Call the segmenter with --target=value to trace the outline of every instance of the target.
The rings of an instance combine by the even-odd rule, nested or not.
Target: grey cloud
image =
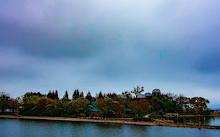
[[[35,55],[38,56],[58,58],[61,57],[74,57],[78,58],[82,57],[87,57],[97,53],[101,47],[100,41],[102,41],[97,37],[101,38],[103,36],[97,36],[95,33],[94,35],[90,34],[79,35],[75,34],[78,32],[73,33],[68,37],[70,38],[56,37],[51,37],[46,34],[42,32],[31,32],[31,30],[25,28],[21,28],[12,24],[8,25],[9,24],[3,24],[3,22],[1,26],[0,24],[0,29],[2,30],[0,34],[1,38],[1,43],[2,43],[7,46],[11,46],[6,43],[16,43],[15,45],[13,44],[12,47],[15,47],[21,50],[27,54]]]
[[[195,2],[188,0],[184,1],[150,0],[146,1],[140,0],[135,1],[119,0],[109,0],[101,1],[97,0],[77,1],[72,1],[50,0],[46,1],[40,0],[35,2],[31,1],[7,1],[1,1],[0,18],[0,58],[0,74],[3,79],[14,80],[22,79],[16,84],[12,82],[9,88],[14,89],[13,84],[19,87],[33,89],[44,89],[55,88],[63,90],[77,88],[96,91],[101,90],[116,91],[131,90],[137,83],[150,88],[163,88],[168,91],[191,93],[190,89],[194,90],[197,95],[202,88],[207,87],[203,91],[207,91],[213,88],[219,89],[219,62],[218,50],[220,42],[219,39],[220,33],[218,32],[220,23],[219,16],[219,1],[216,0],[212,1],[202,0],[199,2]],[[184,87],[189,88],[184,92]]]
[[[8,83],[15,81],[25,79],[29,79],[38,78],[40,75],[41,67],[36,64],[36,63],[38,60],[36,58],[29,56],[24,55],[17,50],[18,49],[8,48],[4,48],[0,47],[0,73],[1,77],[0,78],[1,82],[5,83],[10,82]]]
[[[204,55],[199,58],[195,64],[195,69],[202,73],[211,73],[211,74],[215,73],[219,73],[220,71],[220,48],[216,49],[215,51],[211,51],[211,52]]]
[[[199,5],[201,9],[198,8],[194,2],[188,5],[188,2],[163,1],[157,2],[153,1],[143,2],[145,1],[129,2],[122,0],[120,1],[107,1],[103,2],[97,1],[92,2],[90,1],[86,4],[83,2],[50,1],[46,2],[42,1],[36,2],[23,2],[17,6],[14,3],[10,2],[3,3],[4,7],[1,11],[1,33],[1,41],[12,41],[18,44],[20,49],[30,54],[54,58],[59,57],[74,57],[79,58],[90,57],[99,54],[109,46],[114,49],[116,47],[136,47],[140,43],[141,43],[148,47],[162,47],[181,48],[190,45],[190,46],[199,45],[204,42],[204,38],[209,34],[201,36],[200,33],[207,33],[207,29],[217,28],[215,27],[207,26],[207,24],[215,25],[220,23],[216,18],[217,13],[213,13],[216,7],[212,7],[212,17],[208,14],[206,5],[211,5],[205,1],[202,1]],[[211,43],[206,43],[206,47]],[[7,6],[12,8],[10,9],[6,8]],[[200,38],[202,42],[198,43]],[[197,40],[191,39],[193,38],[197,38]],[[184,41],[188,39],[188,43]],[[185,44],[178,44],[182,42]],[[216,37],[213,41],[216,41]],[[207,18],[212,18],[208,20]]]

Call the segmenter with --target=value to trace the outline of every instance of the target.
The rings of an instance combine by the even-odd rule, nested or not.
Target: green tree
[[[152,111],[158,111],[162,109],[163,109],[163,101],[158,97],[154,96],[153,98],[152,96]]]
[[[72,97],[73,101],[74,100],[80,97],[79,92],[79,91],[80,90],[76,89],[73,94]]]
[[[69,100],[68,93],[68,91],[66,91],[63,98],[67,99],[68,100]]]
[[[81,98],[76,99],[72,101],[71,102],[70,107],[71,111],[73,114],[77,114],[79,116],[80,113],[85,113],[87,106],[87,104],[90,102],[88,100],[81,97]]]
[[[55,99],[55,92],[53,90],[51,97],[51,99]]]
[[[57,89],[55,92],[55,99],[58,100],[59,100],[58,93]]]
[[[39,95],[33,95],[27,98],[27,96],[24,97],[23,95],[22,108],[20,112],[20,114],[27,115],[38,115],[39,113],[37,106],[38,102],[41,98]]]
[[[52,98],[52,93],[50,89],[47,95],[47,98]]]
[[[34,96],[45,97],[47,95],[42,94],[39,92],[35,93],[37,92],[28,92],[24,94],[22,98],[23,98],[23,101],[27,100],[31,97]]]
[[[100,99],[104,99],[104,97],[101,91],[100,91],[98,95],[99,100]]]
[[[116,93],[107,93],[107,95],[106,95],[108,98],[117,99],[118,97]]]
[[[82,91],[79,96],[80,97],[84,98],[84,94],[83,91]]]
[[[0,110],[4,111],[5,109],[9,108],[10,102],[11,101],[10,97],[3,92],[1,92],[0,95]]]
[[[105,100],[104,98],[104,107],[105,109],[103,110],[110,110],[115,111],[116,108],[118,104],[114,99],[110,98],[106,98]],[[99,104],[100,104],[100,103],[99,102]]]
[[[90,92],[89,90],[85,98],[89,101],[91,101],[92,97]]]

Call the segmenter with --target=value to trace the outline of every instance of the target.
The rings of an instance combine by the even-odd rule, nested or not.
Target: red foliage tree
[[[149,109],[150,105],[146,99],[142,99],[140,100],[136,100],[129,104],[129,108],[135,112],[135,115],[136,113],[138,117],[140,114],[147,113]]]
[[[10,101],[10,105],[9,105],[11,109],[17,109],[19,104],[18,101],[19,100],[13,99]]]
[[[37,108],[43,110],[45,110],[47,105],[47,99],[46,98],[42,98],[38,101],[37,106]]]

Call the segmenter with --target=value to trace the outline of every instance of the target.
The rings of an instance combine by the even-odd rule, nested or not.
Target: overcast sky
[[[11,97],[15,97],[20,96],[29,91],[48,93],[49,89],[53,90],[58,89],[61,98],[67,89],[71,95],[76,88],[85,92],[90,90],[93,96],[100,91],[120,93],[124,91],[130,91],[137,85],[145,87],[145,91],[151,92],[154,88],[158,88],[164,93],[170,92],[191,97],[196,96],[202,96],[210,100],[212,105],[220,105],[220,14],[220,0],[201,0],[197,1],[187,0],[182,1],[172,0],[71,0],[39,0],[35,1],[25,0],[20,1],[16,0],[0,0],[0,90],[9,93]]]

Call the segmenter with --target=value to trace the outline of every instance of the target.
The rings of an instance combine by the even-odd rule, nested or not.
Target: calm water
[[[210,119],[208,123],[206,123],[204,124],[216,126],[220,126],[220,117],[215,117],[211,119]]]
[[[8,119],[0,119],[0,136],[3,137],[56,137],[60,136],[65,137],[118,137],[127,137],[132,136],[139,137],[137,136],[145,137],[143,136],[152,137],[179,137],[183,136],[194,137],[216,137],[220,135],[220,130],[203,129],[199,130],[200,129],[182,128],[170,127],[148,126],[140,126],[130,125],[114,124],[88,123],[70,122],[40,121],[30,120]]]
[[[198,124],[199,122],[200,120],[202,124],[205,125],[220,126],[220,117],[201,117],[203,118],[195,117],[185,117],[183,118],[175,118],[171,119],[178,123],[191,123]]]

